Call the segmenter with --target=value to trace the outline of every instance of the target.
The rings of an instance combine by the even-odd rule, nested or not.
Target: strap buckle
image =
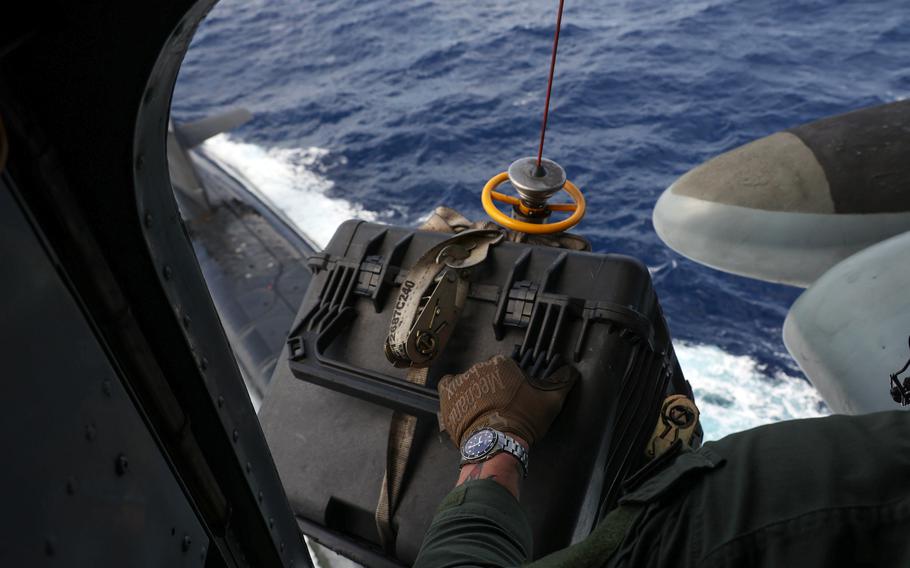
[[[456,269],[446,268],[441,274],[435,288],[425,304],[421,309],[408,335],[405,352],[412,365],[420,365],[433,359],[438,352],[441,346],[446,344],[454,328],[460,309],[457,304],[458,284],[459,275]]]
[[[390,327],[385,346],[385,355],[397,367],[427,367],[444,347],[450,338],[468,294],[470,269],[486,260],[490,248],[504,239],[504,232],[497,230],[480,229],[463,232],[441,242],[427,251],[410,270],[401,286],[390,323]]]

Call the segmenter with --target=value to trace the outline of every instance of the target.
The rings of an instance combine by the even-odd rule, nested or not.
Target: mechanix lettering
[[[503,380],[501,373],[497,367],[493,373],[489,375],[489,378],[496,383],[499,389],[505,389],[506,386]]]
[[[438,385],[441,400],[445,401],[442,411],[442,416],[445,421],[444,429],[451,433],[467,426],[464,421],[472,422],[481,416],[486,416],[484,423],[495,426],[509,423],[500,417],[498,412],[490,412],[500,400],[504,401],[510,399],[515,390],[520,387],[523,381],[515,381],[510,371],[511,367],[501,368],[506,358],[498,357],[488,362],[474,367],[462,374],[446,376]]]
[[[456,406],[456,410],[458,411],[459,415],[463,415],[466,409],[466,402],[463,397],[457,401]]]
[[[452,397],[455,396],[455,392],[453,383],[455,382],[455,378],[450,376],[445,380],[439,383],[439,387],[443,389],[448,397]]]
[[[452,426],[459,424],[463,417],[463,413],[458,412],[457,408],[449,412],[448,418],[447,425]]]

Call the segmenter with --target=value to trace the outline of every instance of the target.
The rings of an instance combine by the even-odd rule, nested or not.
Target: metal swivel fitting
[[[566,178],[566,174],[562,167],[550,160],[542,159],[539,169],[536,158],[528,157],[513,162],[507,171],[492,177],[483,188],[481,198],[484,209],[494,222],[510,230],[531,234],[553,234],[565,231],[576,225],[585,215],[585,200],[580,190]],[[565,191],[573,201],[570,203],[549,204],[547,200],[556,193]],[[511,184],[519,195],[518,198],[495,191],[498,187],[507,182]],[[547,222],[550,215],[553,211],[571,213],[569,217],[559,221]],[[506,203],[512,206],[512,215],[507,215],[496,207],[494,201]]]
[[[533,223],[543,223],[549,216],[551,211],[547,206],[548,199],[565,187],[567,179],[565,171],[561,166],[552,160],[542,159],[539,168],[535,157],[527,157],[514,161],[508,169],[509,180],[520,197],[520,202],[513,206],[514,216],[521,220]]]

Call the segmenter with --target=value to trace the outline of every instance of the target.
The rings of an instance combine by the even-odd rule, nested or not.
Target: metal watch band
[[[501,451],[504,451],[512,455],[517,458],[522,467],[523,476],[527,478],[529,456],[528,451],[512,437],[502,432],[497,432],[499,439],[499,444],[501,447]]]
[[[487,454],[475,459],[470,459],[466,458],[462,455],[460,465],[478,463],[487,460],[501,452],[505,452],[510,454],[516,458],[522,467],[523,476],[527,477],[528,472],[529,454],[527,450],[513,438],[505,433],[492,428],[483,428],[489,430],[496,434],[496,442],[493,448]]]

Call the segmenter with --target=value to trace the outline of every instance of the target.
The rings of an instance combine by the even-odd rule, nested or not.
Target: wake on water
[[[676,349],[683,372],[692,385],[701,411],[706,440],[718,439],[728,434],[775,421],[826,415],[828,411],[814,388],[801,378],[779,372],[769,378],[758,362],[749,356],[731,354],[714,345],[676,342]],[[320,172],[322,161],[332,152],[323,148],[266,148],[221,134],[205,142],[204,150],[230,166],[245,177],[320,246],[325,246],[340,223],[352,218],[381,222],[385,216],[352,202],[328,195],[335,185]],[[658,272],[663,267],[655,267],[651,272]],[[342,162],[344,157],[335,157]]]
[[[320,246],[325,247],[341,222],[353,218],[375,221],[379,219],[378,215],[346,200],[328,197],[326,193],[335,185],[319,173],[317,163],[330,151],[317,147],[289,149],[285,148],[265,148],[233,139],[223,133],[208,140],[204,144],[205,151],[223,161],[247,179],[253,187],[260,189],[273,204]]]

